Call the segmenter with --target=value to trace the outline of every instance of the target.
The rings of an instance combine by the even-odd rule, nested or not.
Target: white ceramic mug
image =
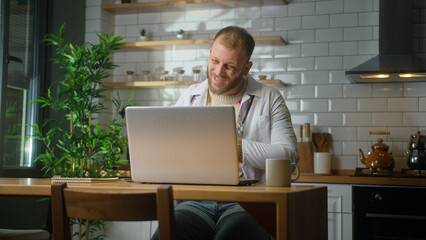
[[[330,153],[328,152],[314,152],[314,173],[317,174],[329,174],[330,172]]]
[[[293,181],[296,181],[299,177],[300,172],[299,168],[297,164],[292,163],[292,161],[288,159],[278,158],[267,158],[266,161],[266,186],[276,186],[289,187]],[[295,178],[291,178],[293,167],[296,171],[296,175]]]

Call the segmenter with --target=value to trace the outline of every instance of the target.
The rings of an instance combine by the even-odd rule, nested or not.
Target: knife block
[[[299,165],[300,173],[314,173],[313,162],[313,151],[312,142],[298,142],[299,161]]]

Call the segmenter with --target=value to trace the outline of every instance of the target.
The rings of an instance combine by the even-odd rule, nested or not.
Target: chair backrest
[[[53,183],[51,189],[52,223],[53,221],[53,239],[71,239],[70,226],[69,218],[112,221],[137,221],[158,220],[159,225],[158,230],[160,240],[175,239],[175,227],[174,210],[172,188],[170,185],[160,185],[156,191],[110,191],[89,189],[77,188],[67,188],[67,183]]]

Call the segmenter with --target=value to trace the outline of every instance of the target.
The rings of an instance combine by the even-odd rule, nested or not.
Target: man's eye
[[[224,66],[227,68],[225,69],[229,69],[235,71],[236,71],[236,67],[228,65]]]

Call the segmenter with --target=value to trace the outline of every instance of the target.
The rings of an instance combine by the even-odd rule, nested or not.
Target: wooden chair
[[[51,231],[52,233],[51,224],[51,216],[50,207],[49,205],[49,210],[47,215],[47,219],[46,226],[44,229],[16,229],[0,228],[0,240],[50,240],[51,238]],[[24,217],[26,216],[21,216]]]
[[[159,226],[159,240],[175,239],[175,225],[172,187],[168,185],[160,185],[156,191],[108,191],[102,190],[67,188],[66,183],[53,183],[51,187],[52,222],[53,226],[53,239],[57,240],[61,239],[70,240],[71,236],[70,218],[112,221],[137,221],[158,220]],[[86,240],[88,235],[86,231]]]

